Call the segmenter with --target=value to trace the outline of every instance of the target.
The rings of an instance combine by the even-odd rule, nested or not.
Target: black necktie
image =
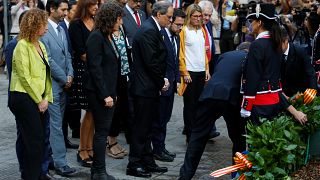
[[[171,35],[171,41],[174,54],[174,58],[176,58],[176,48],[175,44],[174,37],[175,36]]]

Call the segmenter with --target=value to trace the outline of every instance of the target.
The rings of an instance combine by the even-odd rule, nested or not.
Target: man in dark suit
[[[242,69],[242,65],[244,62],[250,43],[245,43],[238,46],[239,51],[233,51],[222,54],[219,58],[212,77],[204,89],[199,99],[199,103],[196,112],[196,119],[194,123],[193,121],[191,134],[185,157],[184,162],[180,170],[180,180],[191,180],[195,173],[206,145],[209,134],[215,122],[219,117],[223,116],[226,122],[229,136],[233,144],[232,152],[243,152],[246,148],[246,144],[244,135],[245,133],[245,121],[241,118],[239,110],[241,101],[240,90]]]
[[[68,105],[68,96],[67,94],[67,99],[65,112],[64,114],[62,127],[66,148],[77,149],[78,145],[71,142],[68,137],[68,123],[72,131],[72,137],[75,138],[79,138],[80,136],[80,128],[81,110],[72,110]],[[68,4],[68,11],[67,16],[64,18],[65,19],[58,24],[64,29],[68,43],[68,50],[71,56],[72,56],[73,52],[72,51],[71,43],[68,31],[69,25],[71,21],[73,18],[77,5],[76,6],[77,1],[69,1]]]
[[[283,28],[281,29],[282,37],[282,44],[283,56],[281,64],[281,77],[282,89],[286,96],[290,97],[294,95],[298,92],[302,93],[308,88],[314,89],[318,90],[316,77],[314,68],[312,66],[310,57],[306,54],[305,49],[296,44],[289,43],[289,37],[287,31]]]
[[[139,27],[143,24],[146,19],[146,17],[145,13],[141,10],[140,10],[142,2],[141,0],[129,0],[124,8],[124,10],[123,23],[129,43],[130,46],[132,46],[132,44],[133,38],[135,34]]]
[[[135,118],[132,127],[132,135],[130,147],[129,160],[126,173],[128,175],[140,177],[151,177],[150,172],[167,172],[167,167],[159,167],[155,162],[152,151],[151,144],[152,125],[154,120],[159,117],[159,95],[161,90],[164,91],[168,90],[169,86],[169,81],[165,78],[166,68],[166,63],[167,51],[164,42],[164,38],[160,32],[161,28],[167,27],[170,23],[173,13],[173,9],[172,4],[165,1],[155,2],[152,11],[152,15],[141,27],[137,32],[134,38],[132,47],[133,57],[133,77],[132,92],[134,96],[134,104]]]
[[[161,30],[161,34],[163,35],[165,44],[167,51],[167,56],[166,61],[167,65],[165,78],[169,80],[170,85],[168,91],[162,91],[160,97],[160,116],[154,121],[152,129],[152,141],[154,158],[159,161],[172,162],[177,155],[168,151],[165,147],[165,143],[167,124],[171,117],[173,107],[174,97],[177,87],[180,83],[179,60],[179,54],[180,44],[179,33],[181,32],[185,17],[185,13],[180,9],[175,9],[173,15],[171,23],[169,27]]]

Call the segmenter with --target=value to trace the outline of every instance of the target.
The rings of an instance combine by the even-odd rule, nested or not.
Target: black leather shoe
[[[69,176],[76,172],[76,171],[75,169],[70,167],[67,165],[65,166],[60,168],[56,168],[55,170],[58,175],[65,176]]]
[[[74,144],[68,139],[65,139],[65,144],[66,148],[73,149],[78,149],[78,146],[80,145]]]
[[[106,173],[95,173],[91,175],[91,180],[116,180],[114,177]]]
[[[176,153],[169,152],[167,149],[162,150],[164,151],[164,153],[174,158],[176,157]]]
[[[211,131],[209,137],[209,139],[211,139],[219,136],[220,134],[220,132],[215,131]]]
[[[150,172],[154,172],[163,173],[168,171],[167,167],[160,167],[156,164],[151,164],[144,166],[146,168],[144,169]]]
[[[159,154],[153,154],[154,158],[154,159],[165,162],[170,162],[174,161],[174,158],[171,156],[167,154],[163,151],[164,152],[162,152]]]
[[[39,178],[39,180],[55,180],[55,178],[48,173],[44,175],[41,175]]]
[[[150,173],[143,168],[142,167],[132,168],[127,167],[126,174],[127,175],[138,177],[146,178],[150,178],[152,176],[151,173]]]

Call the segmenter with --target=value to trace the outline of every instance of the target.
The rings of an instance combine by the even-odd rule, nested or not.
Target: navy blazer
[[[211,53],[212,55],[211,58],[212,61],[215,53],[215,46],[214,41],[212,28],[213,24],[209,21],[206,25],[207,28],[211,37],[211,43],[212,41],[211,49]]]
[[[73,56],[71,43],[68,31],[68,28],[64,20],[63,19],[60,23],[59,21],[59,25],[64,29],[68,43],[68,50],[71,56]]]
[[[168,90],[160,93],[163,96],[169,96],[176,92],[176,83],[181,81],[180,80],[179,61],[179,57],[180,41],[180,37],[178,36],[174,36],[175,38],[176,43],[177,47],[177,54],[178,55],[174,56],[173,47],[171,41],[171,37],[169,37],[165,29],[163,29],[160,31],[164,38],[164,42],[167,50],[167,55],[166,60],[167,64],[166,71],[166,76],[165,76],[169,81],[170,85]]]
[[[203,101],[207,99],[223,100],[228,102],[233,105],[239,105],[241,100],[240,91],[241,83],[242,65],[244,61],[247,54],[245,51],[229,51],[219,56],[217,63],[212,76],[205,87],[200,96],[199,101]]]

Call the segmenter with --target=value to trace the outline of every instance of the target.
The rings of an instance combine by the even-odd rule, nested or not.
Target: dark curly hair
[[[95,29],[99,29],[105,36],[112,34],[114,25],[116,24],[118,17],[123,17],[124,14],[123,9],[119,4],[112,2],[108,2],[104,4],[103,4],[98,11],[96,16],[95,17]]]

